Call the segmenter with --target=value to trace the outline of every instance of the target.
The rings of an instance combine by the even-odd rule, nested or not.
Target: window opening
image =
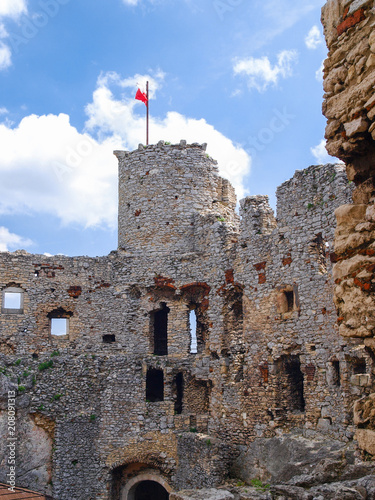
[[[176,376],[175,380],[176,392],[175,413],[178,414],[182,414],[183,406],[183,382],[184,384],[183,377],[183,373],[179,372]]]
[[[340,371],[340,365],[339,361],[332,361],[332,381],[333,385],[338,386],[342,385],[341,384],[340,378],[341,380]]]
[[[103,342],[104,343],[114,343],[116,341],[115,336],[114,334],[106,334],[102,336]]]
[[[197,314],[196,309],[191,309],[189,313],[189,319],[190,337],[191,341],[190,346],[190,353],[195,354],[198,352],[197,345]]]
[[[50,320],[50,334],[53,336],[67,336],[69,333],[69,319],[72,315],[72,312],[68,312],[61,307],[50,312],[47,316]]]
[[[64,336],[68,334],[68,319],[66,318],[51,318],[51,335],[56,336]]]
[[[294,307],[294,292],[292,291],[285,291],[284,293],[286,298],[287,304],[287,311],[289,312],[293,311]]]
[[[158,402],[164,400],[164,375],[162,370],[155,369],[150,367],[147,372],[146,381],[146,402]]]
[[[353,363],[352,368],[353,366],[352,371],[354,375],[359,374],[365,374],[366,372],[366,361],[363,359],[356,359]]]
[[[168,355],[168,314],[170,310],[165,303],[162,303],[162,309],[153,312],[152,317],[153,322],[154,344],[154,355]]]
[[[11,286],[3,290],[2,311],[4,313],[9,313],[7,314],[16,313],[23,313],[23,290],[17,286],[11,287]]]
[[[21,309],[21,302],[22,294],[19,292],[5,292],[4,295],[4,308],[9,309]]]

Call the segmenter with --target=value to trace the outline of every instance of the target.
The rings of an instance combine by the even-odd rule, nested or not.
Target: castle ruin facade
[[[373,301],[373,181],[371,165],[373,141],[366,95],[351,89],[374,74],[371,63],[365,62],[357,78],[331,83],[341,66],[351,65],[344,43],[352,43],[354,52],[371,59],[370,41],[375,2],[330,0],[322,12],[330,52],[326,68],[326,105],[328,148],[347,163],[347,174],[344,165],[312,166],[298,172],[278,188],[276,217],[265,196],[250,196],[241,201],[238,216],[233,186],[219,176],[217,163],[206,154],[205,145],[159,143],[130,152],[115,151],[119,164],[119,249],[97,258],[33,255],[22,251],[0,254],[0,433],[7,438],[9,397],[15,401],[17,438],[17,484],[59,500],[156,500],[284,498],[375,498],[372,438],[374,390]],[[351,136],[343,114],[332,116],[342,106],[348,114],[348,106],[332,104],[348,93],[347,103],[362,95],[360,118],[364,122]],[[9,449],[5,438],[0,442],[0,481],[7,483]],[[354,112],[348,123],[359,119]]]

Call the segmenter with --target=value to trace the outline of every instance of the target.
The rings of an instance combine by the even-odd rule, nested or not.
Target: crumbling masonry
[[[195,498],[223,500],[261,498],[375,498],[375,484],[372,461],[360,461],[375,455],[373,409],[374,400],[373,288],[374,256],[374,187],[370,160],[374,152],[366,92],[358,89],[373,72],[368,42],[374,17],[373,2],[331,0],[322,12],[330,51],[326,67],[326,104],[328,148],[348,163],[348,181],[344,165],[313,166],[299,172],[277,189],[277,218],[263,195],[242,199],[239,216],[236,211],[236,196],[230,182],[218,176],[218,167],[200,144],[153,145],[131,152],[115,151],[119,164],[119,250],[98,258],[31,255],[23,251],[0,254],[1,313],[0,318],[0,434],[7,437],[8,391],[16,392],[17,416],[17,484],[63,500],[141,500],[145,498],[183,500],[194,498],[185,490],[198,489]],[[7,442],[0,440],[0,481],[7,482]],[[273,483],[266,496],[242,484],[256,480]],[[347,81],[339,70],[345,67],[350,72],[359,55],[367,59]],[[348,93],[346,105],[334,104]],[[214,490],[226,480],[226,489]],[[352,52],[343,47],[352,43]]]

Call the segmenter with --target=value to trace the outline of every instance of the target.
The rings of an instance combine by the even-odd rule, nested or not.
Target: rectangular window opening
[[[162,303],[162,309],[155,311],[151,312],[151,321],[153,325],[154,354],[162,356],[168,354],[168,314],[170,310],[165,303]]]
[[[287,311],[289,312],[293,311],[294,307],[294,292],[292,291],[285,291],[284,293],[286,298],[287,304]]]
[[[159,402],[164,400],[164,375],[162,370],[151,368],[149,368],[147,372],[146,381],[146,402]]]
[[[68,319],[66,318],[51,318],[51,335],[56,336],[64,336],[68,334]]]
[[[4,292],[4,301],[3,308],[6,309],[11,309],[18,310],[22,308],[22,293],[20,292]]]
[[[103,343],[107,343],[108,344],[117,342],[114,334],[106,334],[102,336]]]

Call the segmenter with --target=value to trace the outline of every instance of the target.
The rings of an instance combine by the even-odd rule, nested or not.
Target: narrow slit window
[[[183,386],[184,382],[183,377],[183,373],[179,372],[176,376],[175,381],[176,394],[175,409],[175,413],[178,414],[182,414],[183,408]]]
[[[332,361],[333,379],[333,385],[338,386],[342,385],[341,384],[340,365],[339,361]]]
[[[287,311],[289,312],[293,311],[294,307],[294,292],[292,291],[284,291],[287,303]]]
[[[153,323],[153,332],[154,350],[154,354],[162,356],[168,354],[168,314],[170,310],[164,302],[161,309],[152,313],[151,320]]]
[[[51,318],[51,335],[56,336],[64,336],[68,334],[68,319],[66,318]]]
[[[193,309],[189,311],[189,317],[190,339],[191,339],[190,346],[190,353],[195,354],[198,352],[197,345],[197,316],[196,311],[197,310]]]

